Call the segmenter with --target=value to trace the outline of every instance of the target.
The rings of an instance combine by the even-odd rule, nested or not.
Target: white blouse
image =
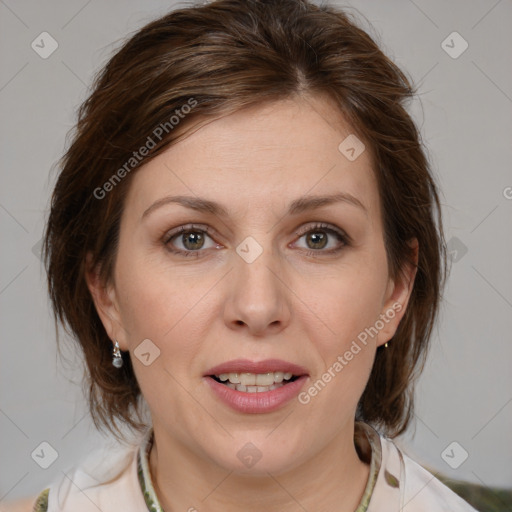
[[[79,465],[40,494],[34,506],[34,512],[107,512],[111,511],[134,512],[163,512],[153,487],[147,458],[153,441],[153,431],[149,430],[140,444],[118,449],[101,449],[92,453]],[[371,453],[369,478],[360,503],[355,512],[477,512],[471,506],[426,470],[406,455],[389,439],[382,436],[370,426],[361,422],[355,422],[355,440],[359,455]]]

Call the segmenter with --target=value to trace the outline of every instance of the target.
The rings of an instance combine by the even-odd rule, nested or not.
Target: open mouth
[[[271,391],[284,386],[298,379],[300,375],[294,375],[290,372],[285,372],[278,371],[260,374],[250,373],[226,373],[215,375],[208,375],[215,381],[237,391],[249,393],[258,393]]]

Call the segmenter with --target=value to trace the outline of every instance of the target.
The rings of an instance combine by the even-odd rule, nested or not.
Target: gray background
[[[434,335],[431,355],[418,387],[415,427],[399,441],[409,454],[438,472],[488,486],[510,486],[512,479],[512,378],[511,374],[512,342],[512,221],[512,84],[510,51],[512,47],[512,2],[508,0],[452,1],[398,0],[349,2],[375,27],[369,30],[385,50],[420,86],[420,95],[410,108],[421,129],[443,192],[443,209],[453,265],[439,326]],[[1,156],[0,223],[2,242],[0,269],[1,356],[0,365],[0,509],[9,500],[36,493],[82,457],[91,448],[108,441],[93,429],[81,394],[79,361],[70,349],[64,350],[64,360],[57,357],[54,328],[48,305],[44,278],[38,251],[55,171],[50,171],[63,151],[66,133],[74,124],[76,107],[86,98],[92,74],[102,65],[123,37],[177,5],[169,1],[26,1],[0,0],[0,84]],[[43,31],[50,33],[60,46],[48,59],[42,59],[30,46]],[[48,469],[42,469],[30,455],[45,440],[57,450],[59,456]],[[468,49],[457,58],[450,57],[441,44],[455,30],[469,43]],[[447,41],[454,51],[461,49],[461,40]]]

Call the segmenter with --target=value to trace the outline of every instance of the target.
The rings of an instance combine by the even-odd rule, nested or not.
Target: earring
[[[386,348],[388,348],[388,342],[386,342],[384,346]]]
[[[117,368],[121,368],[123,365],[123,360],[121,354],[119,345],[116,339],[115,342],[113,349],[113,358],[112,362],[113,366]]]

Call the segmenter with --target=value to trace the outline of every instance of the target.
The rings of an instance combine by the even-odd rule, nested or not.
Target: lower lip
[[[273,390],[261,392],[250,393],[234,390],[210,377],[204,377],[214,393],[220,400],[238,412],[255,414],[271,412],[278,409],[283,406],[298,395],[308,376],[304,375],[291,382]]]

